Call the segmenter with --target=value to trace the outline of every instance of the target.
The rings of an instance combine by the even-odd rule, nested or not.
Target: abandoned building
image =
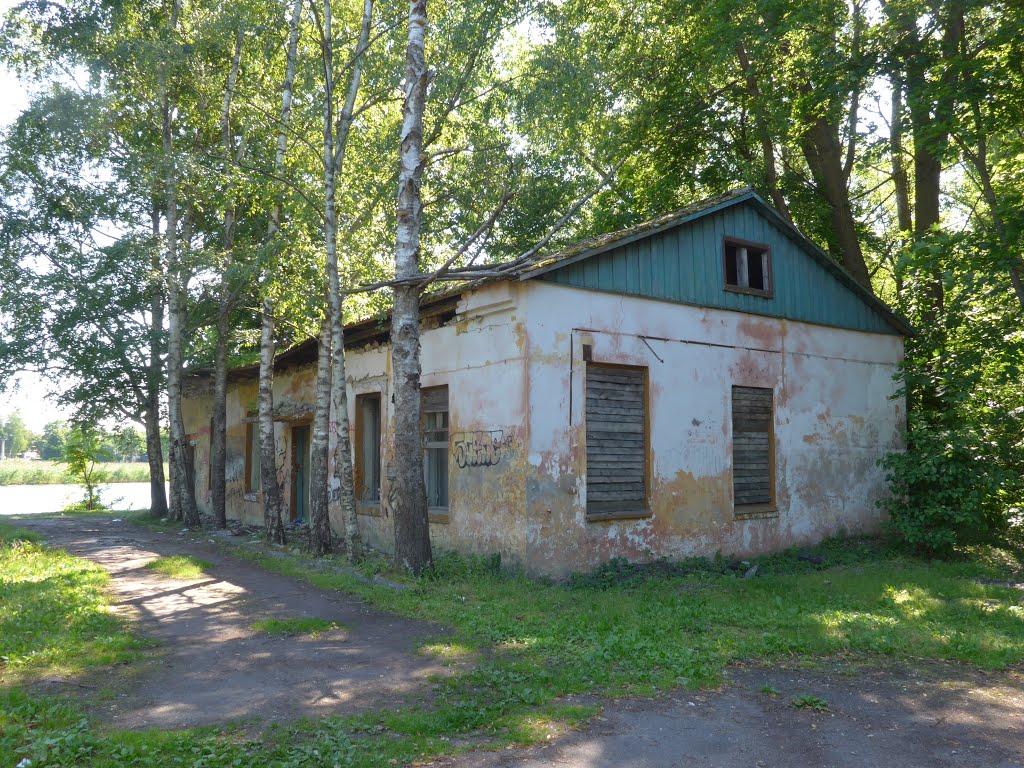
[[[881,521],[876,502],[886,491],[880,457],[900,447],[906,411],[895,378],[910,327],[749,189],[740,189],[620,232],[597,237],[492,278],[422,302],[423,446],[432,538],[435,548],[500,555],[534,573],[558,574],[590,568],[614,556],[642,560],[722,553],[743,556],[811,543],[836,533],[874,531]],[[391,550],[394,527],[389,515],[388,457],[392,450],[388,322],[376,319],[346,328],[348,387],[358,515],[362,536],[376,549]],[[311,341],[281,353],[276,360],[274,395],[279,476],[290,518],[302,517],[308,504],[310,425],[315,394],[316,343]],[[257,367],[231,370],[227,403],[227,517],[255,524],[262,523],[256,423]],[[193,371],[186,387],[186,430],[195,449],[195,481],[200,508],[209,511],[209,446],[212,400],[210,371]],[[341,531],[340,514],[332,506],[332,524]]]

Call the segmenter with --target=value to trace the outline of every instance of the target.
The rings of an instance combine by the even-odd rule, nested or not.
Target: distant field
[[[16,459],[0,461],[0,486],[11,485],[41,485],[75,483],[74,479],[67,474],[67,465],[61,462],[49,461],[35,461]],[[104,483],[129,483],[149,481],[149,465],[143,462],[123,463],[112,462],[100,465],[105,474]]]

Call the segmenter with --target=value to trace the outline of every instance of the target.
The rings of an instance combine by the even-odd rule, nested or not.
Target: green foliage
[[[81,501],[72,505],[71,510],[79,510],[89,512],[103,509],[98,485],[107,481],[107,473],[99,467],[100,461],[111,458],[102,443],[102,437],[97,429],[84,425],[73,427],[66,438],[64,456],[67,466],[67,471],[73,481],[82,485],[85,495]]]
[[[6,441],[6,456],[14,457],[26,451],[35,440],[35,436],[28,428],[20,414],[16,411],[5,420],[0,420],[0,440]]]
[[[999,256],[987,251],[991,244],[974,236],[949,237],[936,233],[927,245],[919,245],[902,256],[914,272],[922,273],[938,268],[947,276],[942,322],[929,322],[929,305],[910,302],[904,309],[918,322],[919,336],[908,340],[902,372],[909,412],[906,451],[889,454],[884,460],[891,495],[882,502],[892,530],[910,547],[947,555],[955,545],[998,536],[1014,523],[1024,505],[1024,393],[1021,383],[1024,372],[1024,335],[1019,326],[1020,310],[1011,292],[1001,289],[996,269],[977,267]]]
[[[990,446],[976,424],[965,423],[947,428],[933,423],[920,414],[912,414],[907,437],[910,448],[905,453],[891,453],[883,460],[891,493],[881,504],[889,515],[889,528],[907,544],[924,551],[949,555],[957,545],[988,540],[1005,532],[1009,524],[1006,487],[1014,476],[990,455]]]
[[[36,485],[73,483],[76,479],[69,473],[68,465],[62,462],[26,460],[8,460],[0,464],[0,486],[13,485]],[[102,469],[105,474],[105,483],[131,483],[148,482],[150,478],[149,463],[115,463],[103,463]]]
[[[193,580],[203,577],[214,565],[208,561],[187,555],[160,557],[146,564],[145,568],[160,574],[174,579]]]

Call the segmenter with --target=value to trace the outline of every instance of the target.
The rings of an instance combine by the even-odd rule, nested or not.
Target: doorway
[[[309,499],[310,425],[293,426],[291,433],[291,490],[290,521],[299,523],[306,522]]]

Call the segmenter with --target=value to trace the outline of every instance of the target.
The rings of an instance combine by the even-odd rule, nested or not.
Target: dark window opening
[[[381,397],[378,393],[357,396],[357,421],[356,425],[357,461],[356,469],[358,497],[361,501],[376,502],[380,501],[381,455],[380,449],[381,439]]]
[[[766,246],[742,241],[726,239],[724,243],[724,268],[726,289],[767,296],[772,294],[770,249]]]

